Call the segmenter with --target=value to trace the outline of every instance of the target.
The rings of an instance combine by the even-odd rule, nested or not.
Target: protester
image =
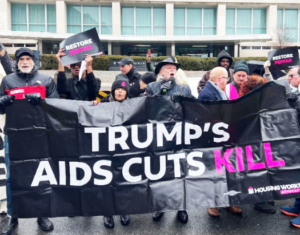
[[[229,100],[233,100],[239,98],[239,96],[240,86],[247,80],[249,73],[249,69],[245,61],[243,60],[239,61],[237,61],[235,65],[234,70],[233,78],[234,78],[232,82],[226,85],[226,94]]]
[[[233,69],[231,69],[231,68],[233,61],[233,60],[229,53],[224,50],[222,50],[218,55],[217,62],[217,66],[219,66],[224,67],[227,71],[228,75],[227,75],[229,79],[228,82],[229,83],[233,81]],[[210,74],[211,70],[209,71],[203,75],[202,79],[199,81],[197,89],[199,94],[202,90],[203,90],[210,77]]]
[[[182,81],[177,78],[177,71],[180,66],[180,64],[173,62],[170,57],[161,62],[157,65],[156,70],[159,71],[160,77],[157,82],[153,82],[147,85],[145,93],[148,96],[171,95],[176,96],[192,97],[191,91],[188,85],[183,83]],[[188,213],[184,210],[180,210],[177,214],[177,219],[182,223],[188,223]],[[154,212],[152,216],[154,221],[159,221],[165,213],[163,212]]]
[[[3,45],[0,41],[0,61],[6,74],[6,75],[10,74],[14,72],[11,64],[10,58],[8,54],[5,50]]]
[[[298,115],[298,119],[299,119],[300,109],[300,103],[299,99],[300,95],[300,66],[296,66],[289,71],[288,76],[288,81],[289,81],[292,93],[288,96],[289,99],[295,102],[295,107],[297,111]],[[283,214],[290,216],[297,217],[294,219],[290,220],[290,223],[294,226],[298,228],[300,228],[300,198],[296,198],[293,206],[281,206],[281,210]]]
[[[148,84],[149,84],[156,81],[156,77],[155,73],[151,72],[146,72],[148,73],[145,73],[142,77],[140,81],[140,88],[143,92],[144,95],[145,91],[145,90]]]
[[[119,74],[121,75],[117,75],[116,79],[112,85],[111,91],[110,95],[102,99],[101,103],[108,102],[114,102],[116,101],[121,102],[127,99],[128,99],[128,97],[130,86],[128,82],[128,78],[123,74]],[[104,216],[104,223],[105,227],[110,228],[114,228],[114,221],[113,216]],[[130,224],[130,219],[129,215],[122,215],[121,214],[120,219],[122,225],[125,226]],[[100,101],[93,101],[94,105],[97,105]]]
[[[65,95],[67,99],[76,100],[91,101],[95,100],[100,89],[101,83],[100,79],[94,77],[92,66],[93,57],[87,54],[85,55],[86,69],[83,73],[82,77],[83,78],[79,79],[79,74],[81,66],[81,62],[74,64],[69,65],[71,68],[72,78],[67,78],[65,73],[65,69],[61,62],[61,57],[66,54],[63,53],[64,49],[60,49],[56,56],[59,63],[59,67],[57,79],[57,90],[60,95]]]
[[[216,67],[210,71],[210,76],[209,80],[206,85],[200,93],[198,99],[199,100],[213,101],[228,100],[228,99],[225,93],[226,84],[227,84],[229,78],[228,75],[228,71],[223,67],[218,66],[220,67]],[[209,208],[208,211],[209,215],[213,217],[219,217],[219,213],[218,208]],[[242,210],[236,206],[231,206],[226,208],[227,209],[233,213],[240,214],[242,213]]]
[[[146,95],[151,96],[156,95],[165,95],[163,94],[172,95],[180,95],[186,97],[192,97],[191,91],[189,86],[188,85],[183,83],[177,76],[177,71],[181,65],[178,63],[173,62],[171,58],[169,57],[161,62],[157,65],[156,70],[160,72],[159,73],[160,76],[156,82],[151,83],[147,85],[146,90]],[[173,80],[168,80],[172,77],[174,78],[174,83]],[[166,90],[166,93],[162,92]]]
[[[156,75],[160,72],[159,71],[155,69],[156,68],[152,65],[151,60],[150,62],[152,56],[151,53],[148,53],[147,56],[147,62],[146,64],[147,70],[151,72],[155,72],[155,76]],[[183,82],[184,83],[188,85],[188,81],[187,77],[184,72],[180,67],[177,72],[177,78]],[[177,59],[176,58],[176,57],[170,55],[169,58],[171,58],[174,63],[178,63]]]
[[[134,62],[131,58],[127,57],[125,57],[120,61],[116,63],[119,65],[120,70],[122,73],[123,74],[127,76],[128,81],[130,85],[129,93],[129,97],[132,98],[138,97],[143,91],[140,88],[139,82],[141,78],[141,76],[133,66]]]
[[[27,48],[20,48],[15,52],[16,62],[16,71],[13,73],[4,77],[1,84],[0,89],[0,113],[3,114],[5,113],[5,107],[12,104],[16,96],[11,96],[7,95],[6,91],[10,90],[15,88],[26,87],[34,89],[38,86],[39,87],[44,87],[46,90],[44,95],[48,98],[58,98],[58,94],[56,90],[56,86],[55,83],[51,77],[47,75],[38,72],[38,67],[34,65],[34,55],[33,51]],[[12,234],[18,224],[18,218],[11,217],[11,201],[10,184],[9,157],[8,144],[9,146],[7,135],[5,138],[5,161],[7,169],[7,180],[6,184],[7,190],[7,215],[1,222],[1,234]],[[47,218],[42,217],[37,219],[38,226],[44,231],[51,231],[54,227],[51,221]],[[24,93],[24,95],[28,101],[32,104],[39,104],[41,97],[41,93]]]

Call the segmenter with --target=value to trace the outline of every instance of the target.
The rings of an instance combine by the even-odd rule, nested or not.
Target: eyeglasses
[[[229,79],[229,77],[222,77],[220,78],[224,79],[228,81]]]

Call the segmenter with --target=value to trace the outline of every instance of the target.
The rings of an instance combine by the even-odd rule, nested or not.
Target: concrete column
[[[57,33],[62,33],[60,34],[67,33],[67,5],[65,1],[56,1],[56,25]]]
[[[112,55],[112,43],[110,42],[108,42],[108,55]]]
[[[171,46],[171,55],[174,56],[175,56],[175,43],[172,43]]]
[[[226,4],[218,4],[217,11],[217,24],[216,33],[218,36],[222,36],[226,35]]]
[[[112,2],[112,34],[115,35],[121,35],[121,7],[120,2]]]
[[[272,36],[272,40],[276,40],[277,22],[277,5],[269,5],[267,9],[267,27],[266,32]]]
[[[166,36],[173,36],[174,34],[174,3],[166,3]]]
[[[0,30],[11,30],[11,3],[7,0],[0,0]]]
[[[234,57],[239,57],[239,52],[238,54],[239,50],[239,45],[240,44],[236,43],[234,45]]]

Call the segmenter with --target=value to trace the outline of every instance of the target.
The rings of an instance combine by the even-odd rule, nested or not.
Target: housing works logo
[[[251,194],[255,193],[254,192],[254,189],[250,186],[248,189],[248,193]]]
[[[248,189],[248,194],[263,193],[273,191],[280,191],[280,194],[285,194],[300,193],[300,183],[296,183],[292,184],[283,185],[269,186],[257,188],[254,188],[250,186]]]

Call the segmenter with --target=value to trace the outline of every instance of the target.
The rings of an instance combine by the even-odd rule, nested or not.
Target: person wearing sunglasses
[[[93,58],[87,54],[85,55],[86,69],[83,73],[82,77],[79,81],[79,74],[81,66],[81,62],[70,65],[71,74],[71,78],[67,77],[66,75],[64,66],[62,66],[61,61],[61,57],[65,55],[64,49],[60,49],[56,56],[59,63],[59,71],[57,77],[57,88],[59,95],[65,95],[66,99],[87,101],[91,101],[96,100],[97,95],[99,92],[101,85],[101,81],[99,78],[95,78],[92,67]]]

